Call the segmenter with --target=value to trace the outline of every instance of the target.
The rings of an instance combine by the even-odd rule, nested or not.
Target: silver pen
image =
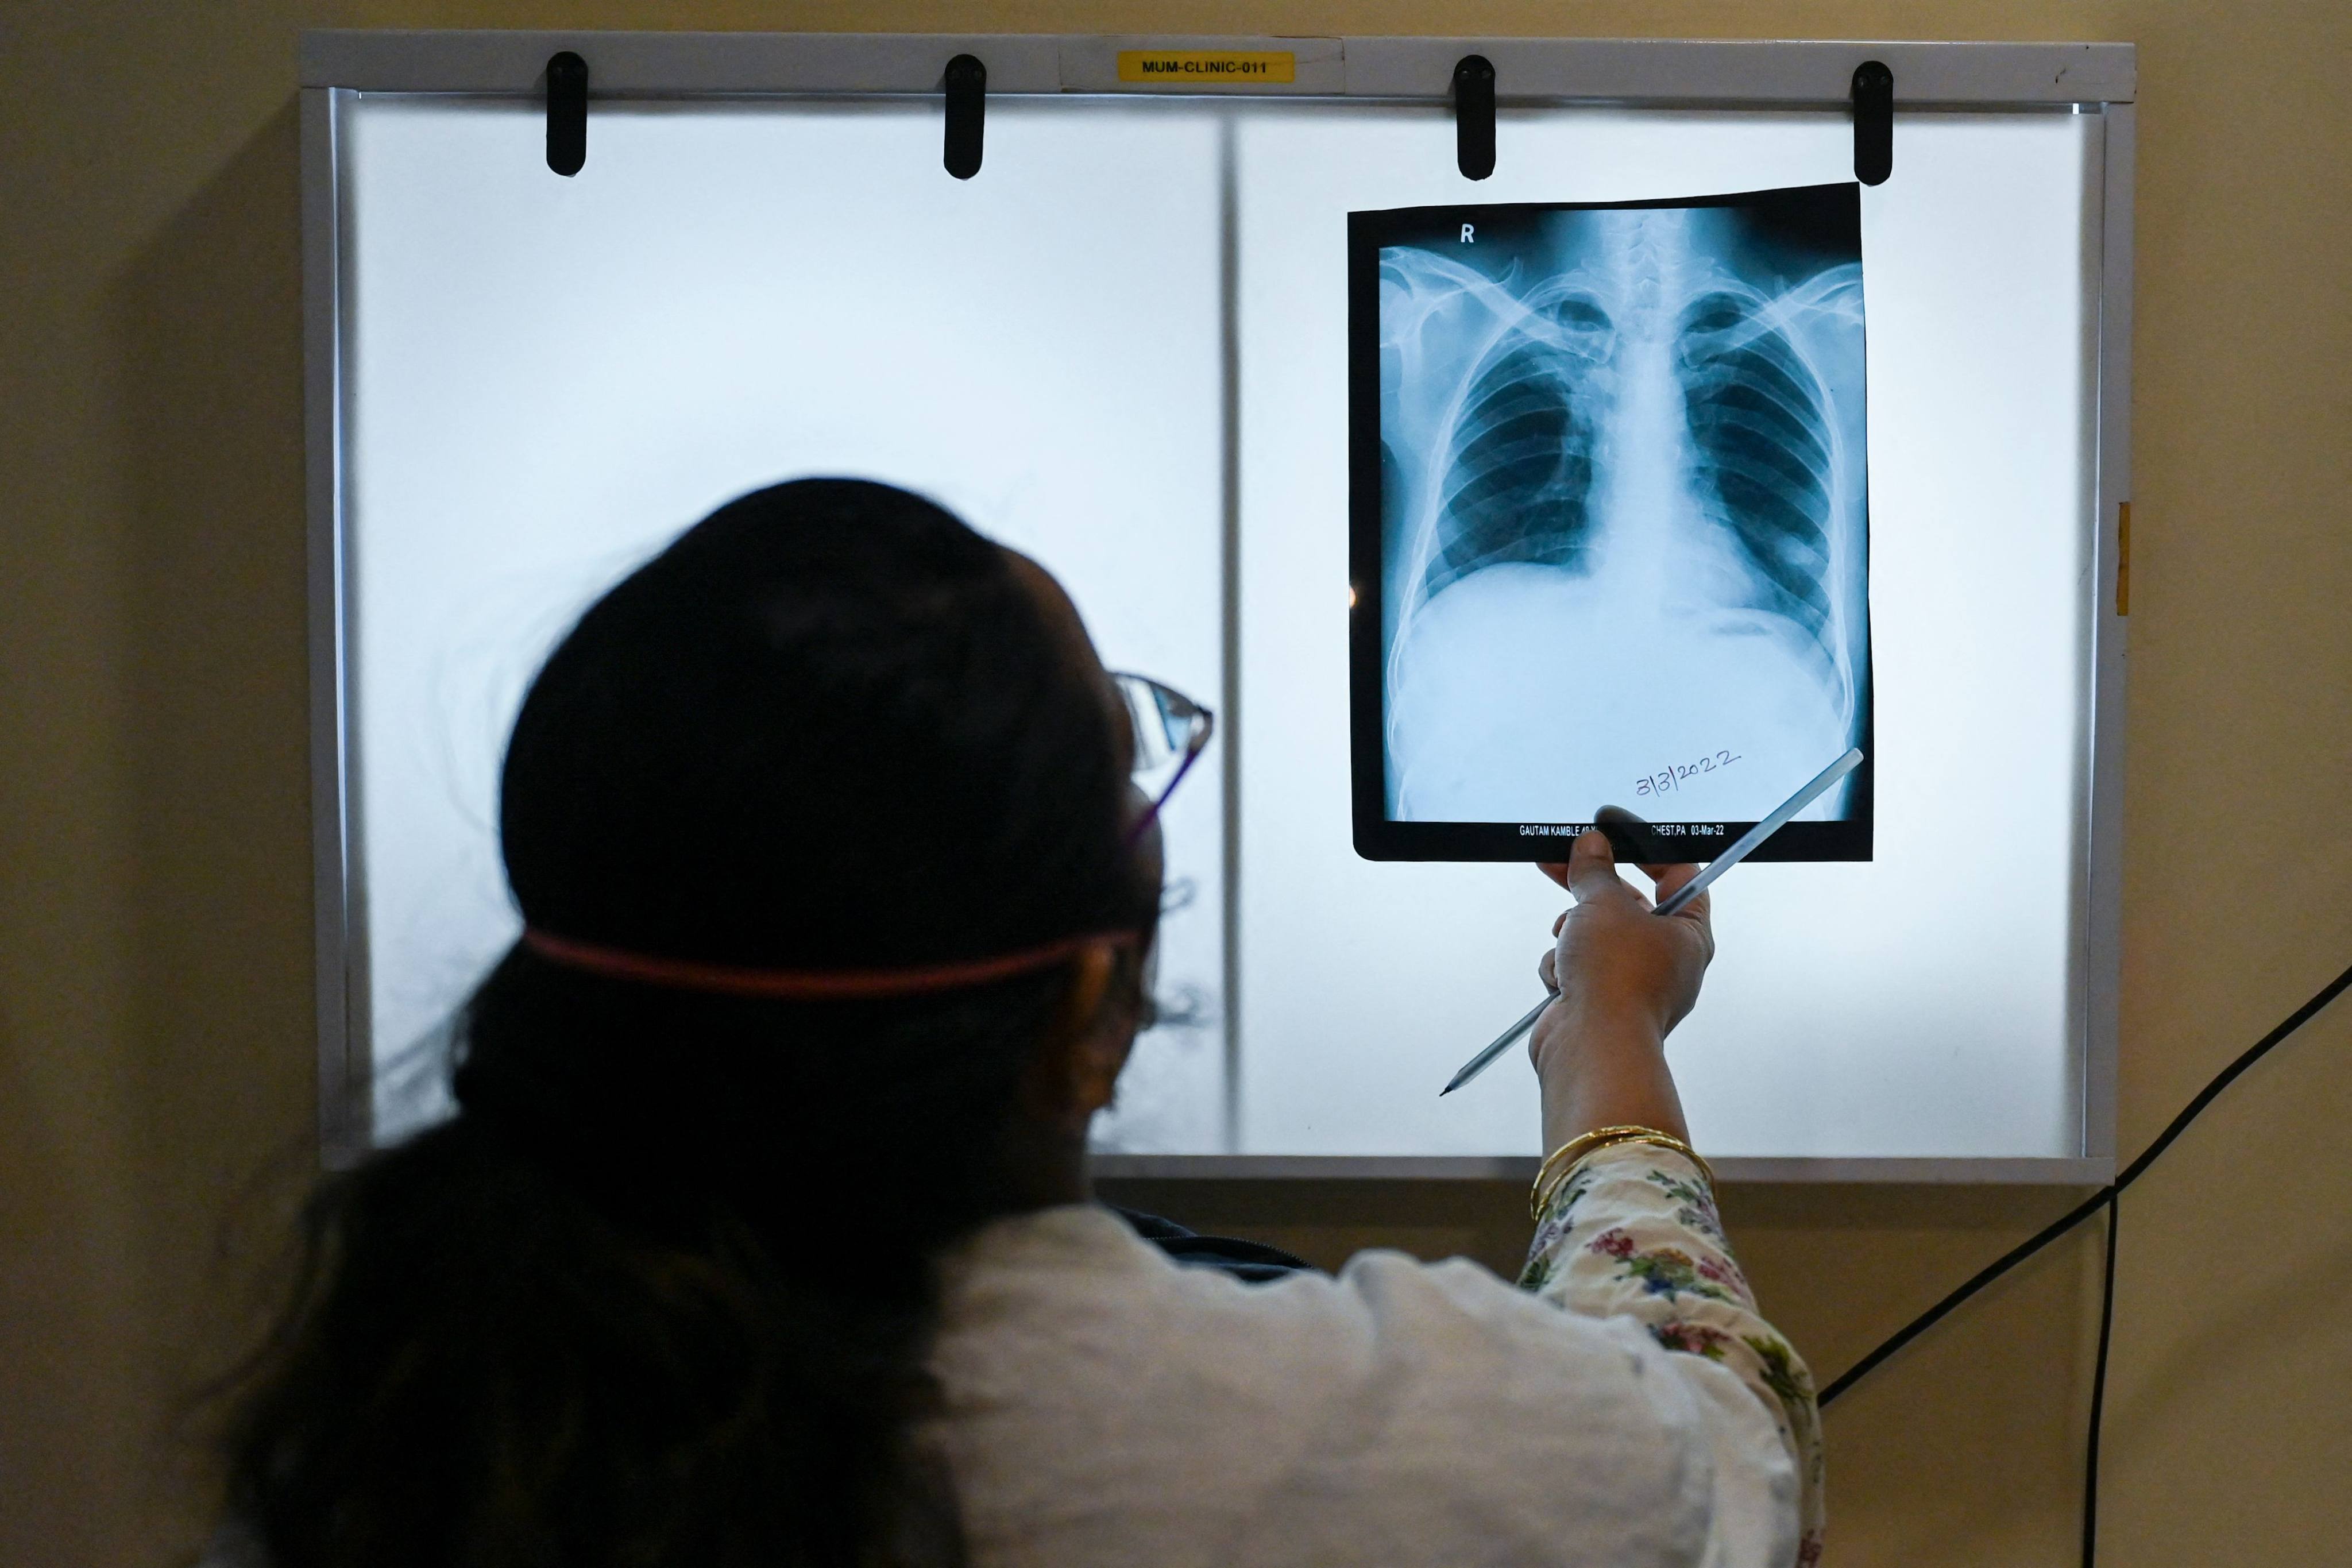
[[[1751,853],[1821,795],[1859,765],[1864,757],[1859,747],[1846,752],[1706,866],[1693,879],[1657,905],[1654,914],[1669,917],[1688,905],[1717,878]],[[1550,994],[1494,1041],[1468,1060],[1441,1091],[1441,1098],[1474,1079],[1505,1050],[1533,1028],[1539,1016],[1558,997],[1557,992]]]

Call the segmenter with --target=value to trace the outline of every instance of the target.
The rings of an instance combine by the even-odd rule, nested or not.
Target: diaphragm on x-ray
[[[1372,858],[1556,858],[1604,803],[1627,807],[1654,824],[1668,858],[1706,859],[1853,745],[1870,751],[1871,719],[1864,286],[1858,186],[1840,184],[1676,201],[1407,208],[1350,215],[1354,759],[1357,847]],[[1854,859],[1871,856],[1871,770],[1867,764],[1776,836],[1764,858]]]

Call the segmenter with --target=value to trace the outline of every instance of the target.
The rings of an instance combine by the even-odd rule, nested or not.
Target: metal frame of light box
[[[2113,1176],[2119,994],[2122,769],[2126,627],[2117,585],[2129,494],[2129,412],[2136,49],[2131,44],[1391,37],[1267,37],[332,30],[304,34],[300,52],[316,956],[321,1152],[330,1163],[346,1163],[371,1147],[371,1044],[353,1004],[366,985],[349,757],[348,585],[344,571],[341,195],[337,179],[340,110],[362,91],[529,98],[541,91],[548,58],[569,48],[589,61],[593,100],[940,94],[948,60],[970,53],[985,63],[989,95],[1096,94],[1279,97],[1421,104],[1448,113],[1454,63],[1473,52],[1495,62],[1501,104],[1832,110],[1848,105],[1854,68],[1874,58],[1893,68],[1898,113],[2067,109],[2103,116],[2094,501],[2089,667],[2091,695],[2084,855],[2078,870],[2080,1142],[2073,1157],[1724,1158],[1717,1169],[1730,1181],[2101,1184]],[[1097,1155],[1097,1173],[1111,1177],[1527,1179],[1534,1157],[1223,1155]],[[1127,49],[1289,52],[1295,80],[1167,89],[1119,81],[1117,55]]]

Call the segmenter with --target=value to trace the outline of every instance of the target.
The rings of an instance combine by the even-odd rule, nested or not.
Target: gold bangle
[[[1717,1178],[1709,1163],[1685,1141],[1662,1131],[1649,1131],[1612,1142],[1649,1142],[1680,1154],[1696,1166],[1711,1199],[1715,1194]],[[1600,1152],[1595,1148],[1570,1166],[1570,1173],[1582,1165],[1589,1154]]]
[[[1717,1179],[1710,1163],[1686,1142],[1665,1133],[1655,1133],[1640,1140],[1629,1140],[1653,1142],[1682,1155],[1695,1165],[1699,1173],[1710,1196],[1714,1194]]]
[[[1595,1129],[1569,1141],[1546,1159],[1530,1191],[1530,1216],[1539,1224],[1551,1198],[1587,1158],[1603,1149],[1622,1142],[1642,1142],[1654,1143],[1685,1156],[1697,1167],[1712,1195],[1717,1182],[1710,1164],[1685,1141],[1657,1129],[1628,1124]]]
[[[1591,1130],[1569,1140],[1544,1160],[1531,1189],[1531,1214],[1538,1220],[1552,1191],[1556,1189],[1555,1172],[1564,1179],[1565,1169],[1590,1152],[1612,1143],[1652,1133],[1656,1130],[1639,1125],[1621,1124]]]

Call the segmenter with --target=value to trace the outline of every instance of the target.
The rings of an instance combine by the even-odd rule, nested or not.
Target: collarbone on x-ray
[[[1867,731],[1869,688],[1862,273],[1858,236],[1787,235],[1736,204],[1684,206],[1479,209],[1479,217],[1380,249],[1384,735],[1392,820],[1559,820],[1614,801],[1663,820],[1757,816]],[[1806,815],[1836,819],[1851,793],[1838,790]]]

